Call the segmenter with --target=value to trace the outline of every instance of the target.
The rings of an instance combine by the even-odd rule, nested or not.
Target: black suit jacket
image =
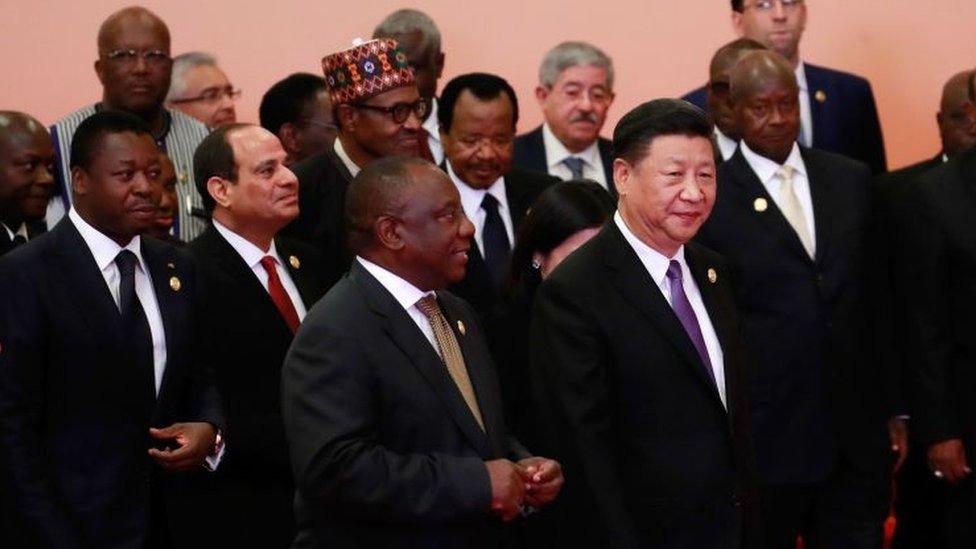
[[[723,349],[728,401],[727,411],[691,341],[670,306],[614,222],[610,221],[598,235],[566,259],[538,289],[532,327],[532,367],[544,431],[552,436],[547,450],[563,463],[566,484],[556,511],[558,546],[601,547],[738,547],[755,534],[752,509],[755,495],[741,379],[743,365],[735,309],[726,272],[718,255],[692,242],[685,246],[686,258]],[[712,283],[707,273],[712,269],[717,276]]]
[[[200,284],[206,296],[200,324],[208,345],[203,353],[207,363],[214,364],[217,384],[226,411],[226,452],[218,472],[201,474],[195,481],[186,504],[195,510],[189,514],[201,522],[198,533],[211,538],[211,542],[197,541],[201,545],[250,546],[266,548],[287,547],[294,537],[293,500],[294,491],[281,413],[280,374],[285,355],[293,339],[293,334],[257,277],[237,252],[214,227],[210,227],[189,246],[197,265]],[[315,248],[282,237],[275,239],[276,249],[298,290],[307,310],[327,291],[327,279]]]
[[[13,250],[14,246],[13,240],[8,235],[6,230],[0,225],[0,257]],[[31,239],[35,238],[45,231],[43,223],[28,223],[27,226],[28,237]],[[11,229],[16,230],[17,226]]]
[[[516,137],[514,144],[513,163],[525,169],[547,174],[548,169],[542,127],[540,126],[528,133]],[[613,164],[612,141],[599,136],[598,141],[598,147],[609,191],[613,197],[618,198],[613,178]]]
[[[973,311],[976,306],[976,232],[973,228],[973,220],[976,215],[976,149],[971,148],[943,165],[923,174],[911,195],[915,210],[909,229],[909,238],[902,261],[903,274],[911,291],[907,292],[913,368],[913,425],[920,441],[926,445],[954,438],[963,439],[970,462],[976,453],[976,350],[973,344],[976,327]]]
[[[498,289],[494,283],[474,238],[472,236],[465,278],[450,287],[451,292],[465,299],[483,317],[498,303],[500,297]],[[516,167],[512,167],[510,171],[504,175],[506,195],[512,218],[512,224],[516,238],[522,222],[529,208],[541,192],[551,185],[560,182],[559,178]],[[513,250],[516,244],[512,242]]]
[[[870,83],[861,76],[832,69],[804,63],[807,80],[813,127],[813,148],[834,152],[865,162],[875,175],[886,171],[886,158],[883,139],[872,89]],[[684,99],[706,110],[707,89],[703,86],[685,95]]]
[[[281,232],[281,236],[292,238],[313,246],[319,250],[322,265],[327,269],[325,275],[330,285],[339,279],[349,266],[352,258],[346,239],[344,213],[344,204],[347,188],[352,179],[352,175],[333,149],[306,159],[291,167],[299,181],[299,216]]]
[[[711,215],[696,238],[724,256],[728,262],[752,370],[749,400],[752,412],[752,429],[762,481],[773,484],[822,481],[830,475],[842,454],[859,470],[882,481],[889,465],[885,424],[892,405],[887,403],[886,384],[891,378],[881,369],[890,365],[884,353],[891,348],[883,326],[876,323],[880,296],[876,296],[872,235],[870,173],[865,165],[832,153],[800,148],[808,174],[816,228],[816,258],[810,259],[797,236],[743,156],[741,147],[718,171],[718,195]]]
[[[486,428],[482,431],[433,347],[400,304],[360,263],[354,262],[349,272],[308,314],[286,358],[282,383],[285,424],[298,491],[296,509],[300,533],[295,546],[323,548],[346,547],[497,547],[503,535],[501,523],[489,514],[491,490],[485,460],[527,457],[527,452],[506,434],[494,369],[474,312],[462,301],[448,292],[438,292],[438,300],[459,342]]]
[[[152,444],[147,429],[187,421],[205,421],[222,427],[222,415],[212,377],[197,353],[197,286],[193,263],[184,251],[143,236],[142,253],[148,267],[164,325],[167,347],[166,369],[157,399],[148,394],[144,375],[133,366],[122,338],[121,316],[88,247],[67,216],[51,231],[0,259],[0,420],[0,454],[4,493],[25,547],[71,548],[75,547],[142,548],[147,534],[151,490],[165,506],[171,477],[156,467],[146,451]]]

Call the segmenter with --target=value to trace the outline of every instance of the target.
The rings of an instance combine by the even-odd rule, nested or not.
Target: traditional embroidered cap
[[[329,55],[322,59],[322,65],[333,105],[346,104],[364,100],[394,88],[413,84],[415,80],[414,73],[406,56],[393,39],[380,38],[360,43],[355,42],[352,48]]]

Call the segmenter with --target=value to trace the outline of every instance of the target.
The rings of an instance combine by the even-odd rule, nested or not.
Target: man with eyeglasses
[[[305,159],[322,153],[332,148],[337,135],[337,128],[332,111],[332,107],[325,81],[322,77],[307,73],[295,73],[274,84],[263,96],[259,109],[259,117],[261,126],[275,134],[279,139],[287,155],[284,164],[289,167]]]
[[[420,96],[415,81],[415,75],[406,56],[393,39],[376,39],[357,43],[352,48],[323,57],[322,64],[339,133],[332,148],[294,165],[293,170],[299,180],[299,217],[284,230],[283,234],[306,242],[318,248],[328,266],[344,273],[352,259],[345,236],[343,210],[346,190],[350,181],[363,167],[380,158],[399,155],[420,156],[421,124],[427,114],[429,106]]]
[[[544,116],[544,123],[529,133],[516,137],[513,161],[518,166],[552,175],[564,180],[587,178],[599,183],[616,197],[616,191],[613,184],[611,142],[599,135],[614,97],[613,89],[614,75],[612,60],[599,48],[584,42],[565,42],[556,46],[545,55],[539,69],[539,84],[534,92]]]
[[[439,122],[446,158],[443,166],[458,190],[465,214],[475,226],[465,277],[450,287],[452,292],[467,300],[479,314],[486,315],[498,301],[508,281],[511,254],[521,223],[534,200],[546,187],[560,180],[544,174],[512,166],[513,145],[518,117],[518,105],[515,92],[509,84],[499,76],[483,73],[472,73],[456,77],[444,87],[440,99]]]
[[[142,7],[132,6],[115,12],[102,23],[98,33],[98,59],[95,63],[95,71],[103,87],[103,95],[100,102],[82,108],[58,120],[51,128],[53,143],[59,160],[55,167],[56,192],[60,193],[49,203],[46,221],[51,228],[72,205],[71,172],[68,164],[71,144],[76,129],[86,119],[99,111],[121,111],[135,115],[148,124],[158,147],[172,159],[177,170],[179,206],[173,229],[174,235],[187,242],[203,231],[207,224],[201,198],[194,185],[192,160],[195,149],[209,132],[205,125],[181,112],[164,108],[164,100],[170,85],[173,61],[170,55],[170,35],[167,26],[157,15]]]
[[[733,28],[739,36],[754,39],[787,59],[794,69],[799,88],[801,123],[799,143],[804,146],[835,152],[867,163],[874,174],[885,172],[886,160],[882,135],[873,93],[869,82],[860,76],[810,64],[800,59],[799,43],[806,26],[807,9],[805,0],[731,0],[731,19]],[[706,104],[706,86],[686,94],[683,98],[703,108]]]
[[[235,101],[241,96],[241,90],[233,88],[224,72],[220,69],[214,56],[204,52],[188,52],[173,58],[172,78],[166,101],[167,106],[178,110],[202,122],[210,128],[214,128],[236,122]]]

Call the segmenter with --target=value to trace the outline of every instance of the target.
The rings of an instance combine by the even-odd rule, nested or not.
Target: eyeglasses
[[[401,124],[407,120],[411,112],[415,114],[420,120],[424,119],[429,111],[429,105],[424,99],[420,99],[412,103],[397,103],[388,107],[384,107],[362,103],[355,103],[351,105],[352,107],[386,113],[392,117],[394,123]]]
[[[230,86],[221,88],[208,89],[199,95],[194,97],[171,100],[171,103],[178,104],[197,102],[204,102],[210,104],[217,103],[225,96],[233,100],[239,99],[243,90],[233,88]]]
[[[107,53],[105,56],[110,61],[123,65],[131,66],[136,64],[140,57],[147,65],[156,66],[161,66],[169,63],[171,59],[168,53],[162,50],[157,49],[147,50],[123,49],[116,49]]]
[[[587,97],[590,102],[597,105],[604,105],[610,102],[612,98],[612,93],[601,87],[596,87],[588,89],[573,85],[562,88],[558,91],[567,99],[574,102],[581,100],[583,97]]]
[[[745,10],[751,8],[761,12],[768,12],[773,10],[777,0],[758,0],[747,6],[743,6]],[[799,6],[803,4],[803,0],[778,0],[778,1],[784,10],[789,10],[798,8]]]

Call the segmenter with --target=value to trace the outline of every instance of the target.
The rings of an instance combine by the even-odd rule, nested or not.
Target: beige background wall
[[[704,82],[708,60],[716,47],[732,38],[728,0],[499,0],[485,1],[415,0],[411,3],[383,0],[152,0],[142,4],[157,12],[171,27],[174,54],[197,48],[217,54],[233,82],[245,91],[237,109],[241,120],[256,121],[261,94],[276,80],[294,71],[320,72],[319,60],[323,55],[346,46],[356,36],[368,37],[375,24],[387,13],[399,7],[416,7],[429,13],[441,26],[447,58],[446,77],[476,70],[495,72],[507,78],[519,92],[523,115],[519,131],[527,131],[541,121],[533,96],[538,62],[546,49],[567,38],[593,41],[614,58],[617,71],[617,99],[603,133],[609,135],[618,117],[641,101],[657,97],[679,95]],[[939,147],[934,117],[942,84],[953,72],[976,65],[976,0],[808,0],[809,20],[800,55],[812,62],[859,73],[873,82],[891,166],[897,167],[933,154]],[[114,0],[54,1],[0,0],[0,108],[28,111],[46,123],[99,98],[100,89],[92,67],[96,54],[95,37],[99,23],[111,12],[129,3]]]

